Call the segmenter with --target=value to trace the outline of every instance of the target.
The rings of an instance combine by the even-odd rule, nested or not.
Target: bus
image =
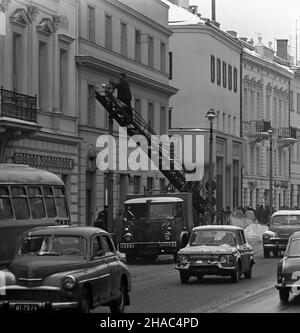
[[[0,164],[0,267],[6,266],[9,262],[14,254],[16,245],[20,235],[29,229],[42,226],[63,225],[68,225],[71,223],[69,207],[64,183],[57,175],[43,170],[37,169],[24,165],[4,164]]]

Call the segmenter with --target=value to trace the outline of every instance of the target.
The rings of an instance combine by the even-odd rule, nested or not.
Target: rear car
[[[179,271],[181,283],[185,284],[189,282],[190,277],[194,276],[201,280],[205,275],[209,275],[230,276],[233,282],[238,282],[243,273],[246,279],[252,279],[252,268],[255,262],[252,248],[246,241],[244,230],[238,227],[230,226],[201,226],[193,229],[188,245],[178,252],[179,261],[176,269]]]
[[[285,251],[290,237],[294,232],[300,231],[300,210],[283,210],[277,212],[272,215],[269,226],[269,230],[263,234],[263,250],[265,258],[269,258],[271,253],[275,256],[281,255],[279,254]]]

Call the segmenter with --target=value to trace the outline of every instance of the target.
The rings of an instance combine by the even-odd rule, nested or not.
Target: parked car
[[[299,295],[300,285],[300,232],[295,232],[290,238],[283,258],[279,262],[277,270],[277,283],[275,287],[279,292],[279,297],[282,303],[287,303],[292,292],[295,295]]]
[[[121,260],[109,234],[101,229],[90,227],[57,226],[32,229],[23,235],[20,241],[14,257],[7,270],[0,271],[0,310],[33,311],[73,310],[85,313],[98,306],[109,306],[112,313],[120,313],[124,311],[124,307],[130,303],[129,296],[131,289],[131,278],[129,270]],[[5,279],[5,286],[1,285],[1,277]]]
[[[285,251],[287,245],[290,237],[293,233],[300,230],[300,210],[292,211],[294,210],[283,210],[277,212],[272,215],[269,226],[269,230],[263,234],[263,250],[265,258],[269,258],[271,251],[275,257],[279,255],[281,251]]]
[[[243,273],[246,279],[252,279],[252,268],[255,262],[253,250],[246,240],[243,229],[235,226],[221,226],[204,226],[194,228],[190,237],[188,245],[178,252],[178,264],[176,268],[180,274],[180,279],[183,284],[188,283],[190,277],[195,275],[198,279],[202,279],[205,275],[213,275],[230,276],[233,282],[238,282]]]

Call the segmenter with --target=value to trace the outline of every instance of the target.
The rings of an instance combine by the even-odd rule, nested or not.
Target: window
[[[64,218],[68,217],[68,214],[66,196],[65,191],[63,187],[55,187],[54,189],[55,199],[57,210],[58,216],[62,218]]]
[[[105,47],[110,50],[112,50],[112,17],[108,15],[106,15],[105,18],[105,34],[106,38],[105,43]]]
[[[168,118],[169,128],[170,130],[172,127],[172,116],[173,108],[171,107],[170,106],[168,110],[169,110]]]
[[[215,83],[215,58],[212,54],[211,56],[211,82],[214,83]]]
[[[63,112],[64,112],[67,105],[66,106],[66,101],[67,95],[68,97],[67,90],[68,64],[68,55],[67,51],[61,49],[60,52],[60,111]]]
[[[152,190],[153,188],[153,177],[147,177],[147,190]]]
[[[224,133],[226,130],[226,116],[224,112],[222,115],[222,121],[223,129],[222,127]]]
[[[228,120],[227,127],[228,133],[232,134],[231,133],[231,115],[228,115]]]
[[[294,109],[294,92],[292,91],[290,91],[290,107],[292,112],[296,111]]]
[[[257,175],[261,175],[261,160],[260,149],[258,146],[256,149],[256,173]]]
[[[139,194],[140,192],[140,176],[134,176],[133,179],[134,190],[134,194]]]
[[[115,253],[115,249],[109,237],[104,235],[101,235],[100,238],[101,246],[105,254],[110,254],[110,255]]]
[[[94,259],[98,259],[102,257],[105,253],[103,250],[100,238],[100,236],[98,236],[93,239],[92,250],[92,258]]]
[[[160,191],[164,191],[166,188],[166,182],[165,178],[160,178]]]
[[[227,65],[224,61],[222,64],[223,70],[223,87],[226,88],[227,86]]]
[[[261,119],[260,108],[260,94],[261,93],[257,92],[256,101],[256,119],[259,120]]]
[[[255,159],[254,152],[254,148],[255,147],[251,146],[250,151],[250,159],[251,157],[250,165],[251,169],[250,170],[250,174],[253,175],[254,173],[254,167]]]
[[[232,66],[230,65],[228,65],[228,88],[231,92],[232,88]]]
[[[238,88],[238,72],[237,68],[234,68],[234,92],[237,92]]]
[[[148,39],[148,65],[151,67],[153,67],[154,48],[153,39],[154,38],[149,36]]]
[[[219,85],[220,87],[221,83],[221,60],[219,59],[217,59],[217,85]]]
[[[173,78],[173,53],[171,52],[169,52],[169,80],[172,80]]]
[[[46,214],[43,199],[42,192],[40,187],[28,187],[28,193],[29,201],[31,209],[32,218],[34,219],[38,219],[45,218],[46,216]]]
[[[11,188],[13,205],[15,213],[15,218],[18,220],[26,220],[30,218],[30,214],[29,209],[27,197],[25,188],[20,186],[16,186]]]
[[[94,85],[88,85],[88,102],[87,123],[92,126],[95,126],[95,89]]]
[[[1,186],[0,189],[0,221],[3,220],[13,219],[13,214],[11,201],[9,195],[9,191],[8,187],[4,186]]]
[[[125,23],[121,23],[121,53],[123,56],[127,56],[127,24]]]
[[[141,32],[137,30],[135,32],[135,59],[137,62],[141,62]]]
[[[236,126],[236,117],[233,117],[233,134],[236,135],[237,134],[236,131],[237,131]]]
[[[161,105],[160,112],[160,134],[166,134],[166,129],[167,131],[166,124],[167,126],[166,117],[166,107],[162,106]]]
[[[93,7],[89,6],[88,7],[88,30],[87,34],[88,36],[88,40],[92,42],[95,42],[95,9]]]
[[[13,36],[13,52],[12,59],[13,71],[12,69],[13,75],[13,90],[16,92],[20,92],[21,88],[21,83],[22,63],[22,36],[18,34],[14,33]]]
[[[297,113],[300,113],[300,95],[298,92],[297,95]]]
[[[41,42],[39,44],[39,102],[40,108],[46,108],[47,104],[48,86],[48,47],[47,43]]]
[[[153,103],[148,103],[148,123],[149,125],[153,130],[154,126],[154,112]]]
[[[162,68],[160,68],[162,72],[166,72],[166,47],[165,43],[161,43],[160,49],[161,67]]]
[[[135,99],[135,109],[136,113],[140,115],[140,116],[142,115],[141,110],[141,100],[139,99]]]
[[[57,216],[55,204],[53,191],[52,187],[48,186],[50,187],[43,187],[43,191],[46,208],[48,218],[53,218]]]

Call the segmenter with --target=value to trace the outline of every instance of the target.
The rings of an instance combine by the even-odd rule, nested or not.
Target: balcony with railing
[[[33,123],[37,124],[37,100],[36,96],[34,97],[17,93],[12,91],[6,90],[1,87],[0,92],[0,118],[10,118]]]
[[[243,124],[243,135],[247,137],[251,145],[259,142],[265,139],[268,131],[269,130],[271,129],[271,122],[269,121],[262,120],[259,120],[255,121],[244,121]]]
[[[277,129],[278,143],[279,148],[287,147],[290,145],[294,145],[297,141],[297,128],[293,127],[285,127],[283,128],[279,128]]]

